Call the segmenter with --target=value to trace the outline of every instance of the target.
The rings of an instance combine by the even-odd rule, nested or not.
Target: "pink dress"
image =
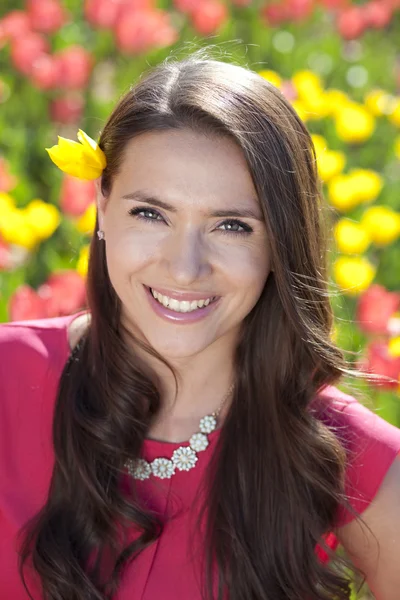
[[[16,535],[21,526],[40,509],[45,501],[52,471],[53,459],[51,427],[57,384],[68,355],[67,326],[77,315],[32,321],[15,322],[0,325],[0,600],[28,600],[17,570]],[[216,430],[209,435],[210,444],[206,450],[199,453],[196,467],[188,472],[178,472],[170,479],[163,480],[154,478],[139,483],[140,489],[148,504],[157,510],[167,521],[159,540],[143,551],[123,573],[116,600],[200,600],[200,576],[196,548],[201,549],[201,536],[191,556],[188,550],[189,543],[196,538],[193,531],[195,501],[198,496],[201,479],[220,432]],[[353,506],[361,513],[375,496],[387,471],[400,450],[400,430],[388,423],[350,396],[343,393],[331,385],[322,391],[341,412],[335,414],[328,412],[320,417],[325,421],[339,426],[352,457],[347,470],[347,494]],[[182,444],[145,440],[142,456],[150,461],[159,456],[171,457],[173,451]],[[28,575],[28,583],[35,600],[42,600],[40,588],[34,586]],[[338,524],[349,522],[353,517],[341,510],[338,516]],[[326,537],[330,546],[336,548],[338,541],[332,533]],[[327,558],[318,546],[316,550],[322,562]],[[129,475],[122,483],[129,492]],[[131,540],[137,535],[133,530]]]

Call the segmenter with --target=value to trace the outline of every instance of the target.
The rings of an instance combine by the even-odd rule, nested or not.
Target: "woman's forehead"
[[[184,130],[176,130],[164,132],[150,132],[136,137],[127,144],[120,170],[115,182],[119,195],[123,196],[141,190],[152,193],[168,202],[168,198],[187,197],[212,203],[219,201],[246,203],[251,205],[258,204],[257,197],[252,177],[241,149],[229,138],[214,138]]]

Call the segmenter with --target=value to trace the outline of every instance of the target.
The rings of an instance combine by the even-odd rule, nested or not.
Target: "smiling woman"
[[[325,212],[312,141],[304,124],[279,90],[249,69],[212,60],[202,50],[181,61],[167,61],[146,74],[118,103],[101,132],[98,145],[84,137],[103,168],[97,180],[97,234],[91,241],[87,290],[90,319],[82,324],[82,315],[0,326],[2,415],[7,451],[0,468],[6,479],[0,487],[1,530],[0,577],[4,597],[23,600],[29,596],[49,600],[250,600],[344,600],[351,596],[347,566],[360,576],[354,564],[334,551],[340,539],[382,595],[378,600],[392,600],[400,582],[392,560],[375,577],[375,564],[361,542],[348,544],[349,530],[367,507],[365,523],[374,525],[386,559],[400,542],[400,527],[394,517],[399,472],[390,468],[400,448],[400,432],[334,386],[344,374],[368,380],[368,376],[351,369],[331,338],[333,316],[328,290]],[[390,548],[384,537],[389,530],[385,515],[391,515],[393,531]]]

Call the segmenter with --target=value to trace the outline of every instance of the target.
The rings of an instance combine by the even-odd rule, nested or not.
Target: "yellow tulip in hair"
[[[106,159],[105,155],[96,142],[83,131],[79,129],[77,136],[80,143],[58,136],[58,144],[50,148],[46,148],[52,161],[63,171],[71,175],[81,179],[92,180],[99,177],[106,166]]]

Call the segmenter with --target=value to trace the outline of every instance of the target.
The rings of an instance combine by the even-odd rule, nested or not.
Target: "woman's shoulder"
[[[334,386],[329,386],[322,391],[319,397],[322,409],[319,413],[319,418],[332,429],[345,449],[347,458],[346,477],[346,495],[353,507],[360,513],[366,509],[376,495],[388,471],[400,450],[400,429],[390,423],[380,416],[379,412],[354,396],[344,392]],[[354,517],[346,511],[341,508],[337,520],[340,525],[350,522]]]
[[[27,379],[40,377],[44,372],[56,370],[65,363],[69,355],[72,345],[70,341],[74,336],[69,333],[70,326],[81,316],[85,315],[82,311],[72,315],[42,319],[10,322],[0,324],[0,353],[1,387],[22,377]]]

